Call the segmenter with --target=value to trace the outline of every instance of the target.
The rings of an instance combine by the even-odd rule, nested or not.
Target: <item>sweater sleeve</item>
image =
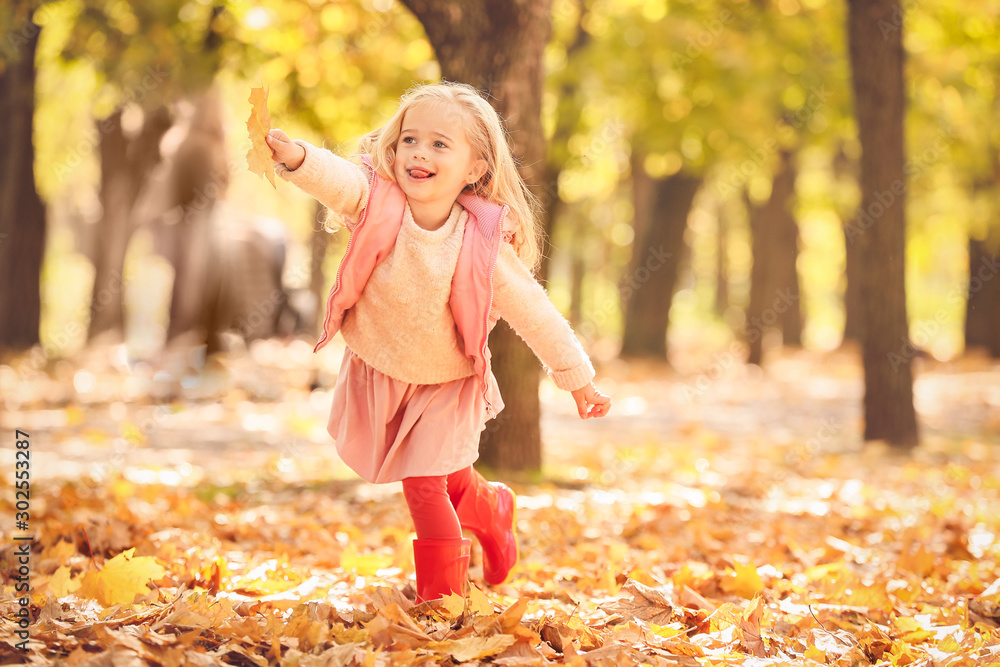
[[[332,211],[345,217],[349,228],[353,228],[366,205],[369,189],[369,169],[336,155],[327,149],[320,148],[301,140],[294,140],[307,151],[303,162],[297,169],[291,170],[283,163],[275,162],[275,170],[281,178],[293,184],[315,198]]]
[[[557,387],[564,390],[572,391],[586,386],[596,375],[590,360],[569,324],[550,301],[546,292],[519,259],[510,243],[502,243],[494,275],[494,304],[499,314],[527,344],[542,363],[548,375]]]

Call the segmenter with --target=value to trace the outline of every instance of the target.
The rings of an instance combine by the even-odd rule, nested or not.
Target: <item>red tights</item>
[[[455,509],[463,494],[473,479],[472,466],[463,469],[445,476],[411,477],[402,480],[404,495],[419,539],[450,539],[462,537],[462,530]]]

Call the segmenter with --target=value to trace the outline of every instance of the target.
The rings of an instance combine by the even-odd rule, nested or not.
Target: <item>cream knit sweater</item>
[[[445,224],[437,230],[425,230],[416,224],[407,205],[396,245],[375,269],[356,305],[347,312],[341,331],[347,345],[366,363],[390,377],[413,384],[437,384],[473,375],[472,360],[466,356],[447,302],[468,215],[457,202]],[[502,243],[494,275],[493,308],[528,344],[556,386],[565,390],[580,389],[595,377],[593,366],[565,318],[560,314],[509,243]],[[296,141],[307,150],[303,164],[293,171],[280,163],[274,164],[278,174],[350,221],[357,221],[366,205],[368,193],[368,170],[364,167],[303,141]]]

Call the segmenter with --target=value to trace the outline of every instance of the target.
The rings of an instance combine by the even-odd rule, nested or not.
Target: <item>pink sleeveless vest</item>
[[[508,209],[477,196],[462,192],[457,201],[469,213],[452,285],[449,305],[467,355],[473,360],[475,373],[480,378],[488,416],[492,419],[503,409],[504,405],[490,365],[491,353],[487,345],[489,333],[499,317],[491,312],[493,293],[492,280],[502,238],[502,223]],[[401,227],[406,200],[405,195],[396,183],[375,173],[368,156],[362,156],[362,161],[372,170],[366,207],[351,233],[344,257],[339,267],[336,281],[329,294],[322,334],[313,351],[318,352],[340,329],[347,311],[356,303],[374,269],[392,250]]]

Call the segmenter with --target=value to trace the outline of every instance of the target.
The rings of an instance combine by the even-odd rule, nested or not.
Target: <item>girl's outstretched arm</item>
[[[609,413],[611,399],[598,391],[592,381],[596,375],[590,360],[569,324],[550,301],[545,291],[519,259],[510,243],[502,243],[494,275],[494,305],[500,315],[528,345],[544,366],[549,376],[558,388],[571,392],[577,404],[581,418],[600,417]]]
[[[301,140],[293,140],[279,129],[273,129],[265,136],[275,162],[275,171],[283,179],[292,183],[344,218],[348,227],[352,229],[367,203],[370,171],[366,168],[336,155],[327,149],[317,147]]]

